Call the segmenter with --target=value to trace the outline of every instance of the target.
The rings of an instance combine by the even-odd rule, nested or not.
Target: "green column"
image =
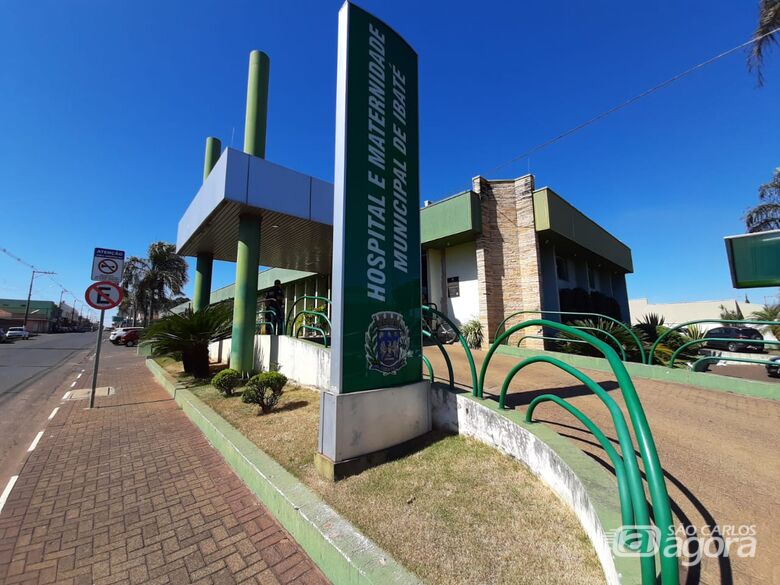
[[[221,151],[221,142],[218,138],[212,137],[208,137],[206,140],[203,174],[203,181],[205,182],[214,166],[220,157]]]
[[[213,254],[209,253],[197,253],[196,270],[194,284],[193,310],[197,312],[210,304],[210,294],[212,275]]]
[[[250,53],[250,58],[248,78],[244,144],[244,152],[261,158],[265,158],[267,108],[268,102],[268,88],[270,63],[268,55],[260,51],[255,50]]]
[[[247,373],[253,370],[254,362],[254,344],[257,304],[257,292],[259,261],[260,235],[260,218],[255,215],[242,215],[239,219],[239,237],[237,253],[235,292],[233,318],[230,367],[242,373]]]
[[[198,311],[210,304],[210,293],[212,276],[213,254],[206,252],[200,252],[197,256],[193,301],[193,310]],[[221,153],[221,142],[218,138],[212,137],[208,137],[206,141],[203,174],[203,181],[205,182],[218,159]]]
[[[231,367],[242,373],[249,373],[254,368],[254,340],[256,324],[257,298],[257,285],[259,265],[260,235],[260,216],[246,214],[239,217],[239,237],[237,253],[236,275],[231,352]],[[244,151],[251,155],[264,158],[265,150],[269,71],[270,63],[268,56],[260,51],[251,51],[250,56],[248,79],[244,145]]]

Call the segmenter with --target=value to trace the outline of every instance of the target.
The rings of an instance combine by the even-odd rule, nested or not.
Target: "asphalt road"
[[[78,387],[88,387],[92,362],[87,359],[94,351],[96,333],[41,334],[26,341],[18,340],[11,344],[0,344],[0,493],[10,477],[18,473],[25,460],[28,447],[42,428],[53,409],[59,405],[62,395],[58,391],[60,386],[71,378],[83,383]]]

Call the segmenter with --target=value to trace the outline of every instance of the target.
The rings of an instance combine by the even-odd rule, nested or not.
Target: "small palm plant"
[[[196,312],[187,310],[180,314],[172,314],[155,323],[144,332],[143,338],[151,343],[153,354],[158,355],[181,355],[184,372],[192,375],[197,378],[207,378],[209,374],[209,360],[208,349],[209,343],[229,337],[231,333],[232,319],[230,308],[225,304],[209,306]]]
[[[617,351],[621,359],[624,351],[629,361],[639,361],[640,354],[633,338],[626,329],[610,320],[600,318],[590,319],[575,320],[570,324],[576,328],[581,328],[585,332],[605,342],[608,346]],[[559,338],[561,339],[560,348],[563,352],[598,357],[602,357],[602,353],[595,347],[587,343],[579,343],[580,338],[565,332],[559,332]],[[623,353],[617,346],[615,340],[622,347]]]
[[[755,320],[766,321],[777,321],[779,325],[762,326],[762,330],[771,332],[776,339],[780,340],[780,303],[776,303],[778,304],[766,305],[762,309],[751,314],[751,318]]]
[[[470,320],[461,326],[461,332],[470,348],[474,349],[478,349],[482,346],[483,338],[482,323],[476,318]]]

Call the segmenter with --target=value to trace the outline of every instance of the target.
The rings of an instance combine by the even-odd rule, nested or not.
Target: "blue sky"
[[[359,4],[387,21],[410,41],[420,54],[421,199],[438,199],[469,187],[471,177],[506,178],[534,172],[538,186],[550,186],[633,248],[635,273],[628,278],[629,296],[665,301],[745,297],[731,288],[722,237],[744,231],[740,218],[780,160],[780,50],[769,53],[763,90],[746,70],[744,52],[738,52],[526,160],[489,174],[498,164],[662,80],[749,38],[755,25],[757,1],[568,2],[426,2],[365,0]],[[248,52],[256,47],[271,55],[271,73],[267,159],[332,181],[338,0],[276,1],[100,2],[96,0],[8,0],[0,20],[0,203],[2,218],[1,245],[42,269],[57,271],[59,280],[80,297],[88,284],[92,249],[102,245],[141,255],[152,240],[175,240],[177,221],[201,183],[204,137],[214,135],[239,148],[242,144]],[[0,297],[25,297],[29,281],[29,270],[0,254]],[[37,279],[34,298],[59,299],[59,289],[45,277]],[[214,287],[233,281],[233,265],[220,263],[215,269]],[[776,293],[774,288],[747,292],[754,303]]]

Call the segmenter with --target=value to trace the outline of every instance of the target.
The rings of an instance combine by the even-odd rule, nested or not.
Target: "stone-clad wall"
[[[477,267],[479,279],[480,317],[485,335],[492,341],[496,329],[503,319],[518,310],[540,310],[542,300],[540,259],[535,229],[533,203],[534,175],[527,175],[513,180],[500,180],[490,181],[482,177],[473,178],[473,191],[479,195],[481,200],[482,230],[476,241],[477,253]],[[543,340],[526,340],[523,346],[543,348]],[[537,330],[527,329],[525,334],[538,334]],[[517,335],[509,343],[513,343],[521,336]],[[539,315],[530,315],[526,318],[533,318]]]

